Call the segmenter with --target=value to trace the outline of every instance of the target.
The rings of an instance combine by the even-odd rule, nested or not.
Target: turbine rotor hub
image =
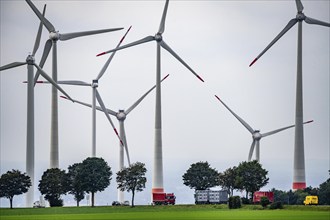
[[[28,55],[27,59],[26,57],[26,61],[29,65],[33,65],[35,63],[35,59],[33,55]]]
[[[155,40],[158,42],[162,41],[162,35],[159,33],[158,32],[155,36]]]
[[[93,80],[91,85],[92,87],[93,88],[97,88],[98,86],[98,80]]]
[[[54,32],[50,32],[49,37],[51,40],[56,41],[60,39],[60,35],[58,31]]]
[[[125,114],[124,110],[119,110],[119,111],[116,115],[117,119],[121,121],[124,121],[126,118],[126,112]]]
[[[304,13],[300,12],[298,12],[296,16],[296,18],[298,21],[302,21],[305,20],[306,16],[305,17]]]
[[[253,135],[252,133],[253,139],[258,140],[260,140],[262,136],[263,135],[261,135],[259,130],[255,130],[257,131],[254,131]]]

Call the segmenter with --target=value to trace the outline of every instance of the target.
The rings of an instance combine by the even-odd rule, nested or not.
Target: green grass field
[[[138,206],[134,208],[128,207],[97,207],[93,208],[89,207],[73,207],[51,208],[38,209],[26,208],[19,208],[11,210],[6,208],[0,209],[0,219],[3,220],[60,220],[101,220],[105,219],[132,220],[136,219],[141,220],[167,220],[171,219],[186,220],[216,220],[220,219],[227,220],[235,220],[239,219],[254,220],[330,220],[330,206],[305,207],[303,206],[287,206],[281,210],[262,210],[260,206],[244,206],[243,208],[235,210],[229,210],[226,205],[208,205],[203,206],[187,205],[176,205],[174,206]]]

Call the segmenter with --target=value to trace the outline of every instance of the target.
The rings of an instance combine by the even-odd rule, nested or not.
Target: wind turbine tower
[[[57,82],[57,43],[59,40],[62,41],[68,40],[79,37],[115,31],[123,29],[124,28],[118,28],[98,30],[70,33],[62,34],[58,32],[52,24],[52,23],[47,20],[39,11],[30,0],[26,0],[27,3],[31,8],[49,32],[49,38],[46,42],[43,54],[41,60],[41,68],[46,60],[52,47],[52,77],[55,82]],[[58,131],[58,97],[57,90],[52,86],[51,105],[51,124],[50,163],[50,168],[59,168],[59,153],[58,138],[59,140]],[[35,77],[35,83],[39,75],[38,71]]]
[[[164,192],[163,179],[163,172],[162,141],[162,128],[161,105],[161,47],[166,50],[182,64],[201,81],[204,82],[204,81],[184,60],[172,50],[168,44],[164,42],[163,34],[165,30],[165,23],[169,0],[166,0],[160,24],[158,31],[154,36],[148,36],[136,41],[125,45],[118,48],[103,52],[97,55],[98,56],[113,52],[119,50],[130,47],[145,43],[152,41],[156,41],[157,45],[156,54],[156,93],[155,116],[154,153],[154,159],[152,185],[152,193]]]
[[[303,117],[303,108],[302,69],[302,22],[304,21],[309,24],[319,25],[323,26],[330,27],[330,23],[325,22],[314,19],[306,16],[303,12],[304,8],[300,0],[296,0],[297,14],[295,18],[291,19],[285,27],[273,40],[252,62],[250,65],[251,66],[274,44],[289,30],[296,24],[298,23],[298,33],[297,56],[297,66],[296,89],[296,96],[295,119],[295,134],[294,151],[293,174],[293,184],[292,186],[294,190],[306,188],[305,166],[304,145]]]

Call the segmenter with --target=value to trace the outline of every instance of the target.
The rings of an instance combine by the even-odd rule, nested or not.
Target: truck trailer
[[[218,204],[227,203],[228,199],[228,194],[226,190],[196,190],[195,193],[195,204]]]
[[[174,193],[154,193],[152,194],[153,196],[153,204],[158,205],[166,205],[170,204],[175,205],[175,201],[176,197],[175,197]]]
[[[274,202],[274,194],[273,192],[265,191],[256,191],[258,192],[254,192],[253,197],[253,203],[260,203],[262,197],[267,197],[270,202]]]

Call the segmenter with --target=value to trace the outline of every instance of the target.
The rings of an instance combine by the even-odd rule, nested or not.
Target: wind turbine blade
[[[240,121],[242,125],[247,128],[247,129],[252,135],[254,132],[254,131],[250,125],[248,124],[241,118],[230,109],[217,95],[214,96],[230,111],[239,121],[239,123]]]
[[[85,36],[98,34],[103,33],[116,31],[124,29],[122,28],[113,28],[111,29],[94,30],[92,31],[77,32],[73,33],[61,34],[60,35],[59,39],[63,41],[68,40],[79,37]]]
[[[140,40],[124,45],[115,49],[110,50],[105,52],[103,52],[95,56],[99,56],[103,55],[116,51],[124,49],[130,47],[144,43],[154,40],[155,40],[155,37],[153,36],[148,36]]]
[[[92,86],[90,85],[92,84],[81,81],[75,80],[66,80],[64,81],[57,81],[58,84],[70,85],[85,86]]]
[[[124,146],[124,145],[120,137],[119,136],[118,132],[113,123],[109,115],[108,114],[102,99],[101,98],[96,88],[96,97],[100,105],[102,110],[110,123],[117,136],[120,141],[121,145]]]
[[[129,154],[127,142],[125,130],[124,121],[120,121],[121,133],[121,138],[124,144],[124,146],[126,153],[128,163],[129,167],[131,164]]]
[[[140,98],[129,108],[125,111],[125,114],[128,115],[134,108],[138,106],[141,101],[154,89],[155,89],[156,85],[155,85],[150,89]],[[169,75],[169,74],[165,76],[161,81],[161,82],[166,79]]]
[[[73,99],[74,102],[77,103],[81,105],[83,105],[87,107],[92,108],[92,105],[84,102],[82,102],[78,100]],[[117,113],[109,109],[106,109],[107,113],[112,115],[115,116],[116,116]],[[102,111],[103,113],[103,109],[101,107],[97,106],[96,105],[96,108],[98,111]],[[64,96],[59,96],[62,98],[69,100],[68,98]]]
[[[161,34],[164,33],[165,27],[165,23],[167,11],[169,2],[169,0],[166,0],[165,6],[163,12],[162,16],[161,21],[158,32],[159,33]]]
[[[91,84],[81,81],[73,80],[65,80],[63,81],[57,81],[57,84],[70,85],[85,86],[91,86]],[[50,82],[46,81],[37,81],[37,83],[44,83],[48,84]]]
[[[46,72],[45,72],[36,64],[33,65],[39,70],[41,75],[54,86],[66,96],[72,101],[74,100],[58,85]]]
[[[16,67],[21,66],[27,64],[27,62],[14,62],[9,64],[8,64],[1,67],[0,66],[0,71]]]
[[[40,22],[36,38],[32,54],[34,56],[39,47],[40,43],[41,34],[42,34],[43,23],[40,20]],[[46,7],[46,3],[44,6],[43,13],[43,18],[45,15]]]
[[[40,61],[39,66],[41,68],[43,68],[45,62],[49,54],[50,50],[52,46],[52,40],[48,39],[45,44],[45,45],[42,57]],[[37,71],[34,79],[34,86],[38,80],[40,73],[40,71]]]
[[[255,139],[254,139],[250,148],[248,159],[248,161],[252,161],[251,160],[253,153],[256,141]]]
[[[112,53],[110,57],[109,57],[107,61],[101,70],[99,74],[96,79],[98,80],[102,77],[110,63],[114,56],[116,52],[116,51]],[[116,48],[117,50],[118,48],[121,44],[130,30],[132,26],[130,26],[128,30],[127,30],[125,34],[117,45]]]
[[[301,2],[301,0],[296,0],[296,4],[297,10],[298,12],[302,12],[304,8]]]
[[[31,1],[32,0],[26,0],[27,3],[38,17],[40,20],[42,22],[49,32],[55,32],[55,29],[53,25],[44,17],[34,5]]]
[[[249,66],[251,67],[266,51],[282,37],[285,33],[295,25],[298,21],[295,17],[294,19],[291,19],[284,29],[280,32],[266,48],[253,60]]]
[[[260,135],[262,135],[262,137],[266,137],[267,136],[272,135],[279,132],[290,128],[295,127],[295,125],[290,125],[292,126],[282,127],[284,128],[277,129],[273,131],[268,132]],[[313,120],[309,120],[311,121],[307,121],[302,124],[307,124],[313,122]]]
[[[180,62],[194,74],[197,78],[203,82],[205,81],[194,71],[194,70],[179,57],[163,40],[159,42],[158,43],[171,54]]]
[[[321,25],[322,26],[330,27],[330,23],[325,22],[314,19],[306,16],[305,18],[305,22],[309,24]]]

